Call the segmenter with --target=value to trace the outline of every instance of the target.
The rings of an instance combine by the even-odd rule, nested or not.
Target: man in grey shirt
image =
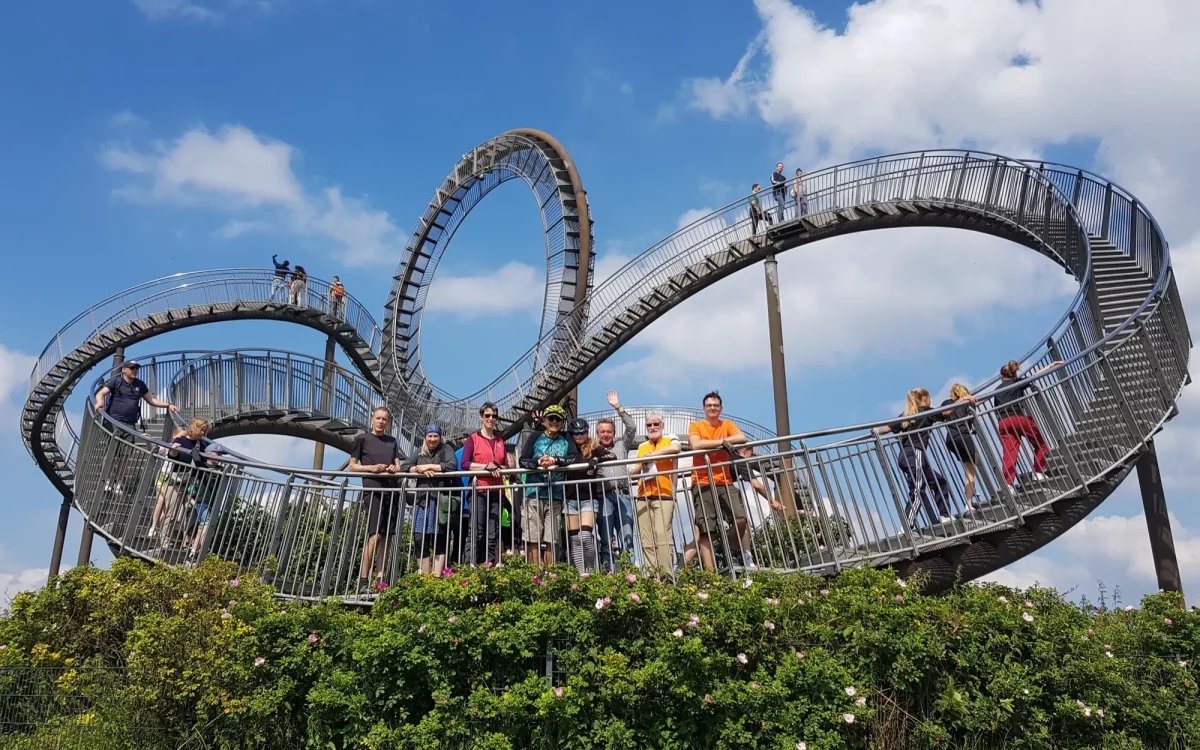
[[[607,561],[615,568],[616,559],[623,553],[628,553],[636,558],[634,516],[630,493],[630,479],[627,465],[601,464],[598,468],[600,475],[606,478],[604,485],[604,497],[598,520],[599,532],[599,553],[601,562]],[[621,441],[617,443],[615,423],[611,418],[601,418],[596,424],[596,437],[602,447],[611,451],[620,459],[626,458],[639,444],[636,423],[632,416],[622,408],[616,390],[608,390],[607,401],[614,407],[623,427]]]

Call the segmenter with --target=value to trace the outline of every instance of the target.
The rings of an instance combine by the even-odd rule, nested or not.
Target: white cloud
[[[207,22],[218,23],[223,20],[223,15],[202,5],[185,0],[133,0],[134,5],[151,21],[182,20],[203,21]]]
[[[36,357],[0,345],[0,426],[0,432],[16,428],[14,416],[15,408],[14,396],[23,395],[28,387],[30,374],[36,362]]]
[[[304,189],[293,168],[297,149],[281,141],[260,136],[244,126],[226,125],[214,134],[203,128],[192,129],[171,143],[157,142],[144,151],[127,144],[110,144],[99,153],[99,162],[111,171],[133,174],[142,179],[113,191],[118,198],[141,203],[167,203],[207,208],[239,214],[213,233],[221,239],[232,240],[251,232],[276,231],[317,238],[340,250],[344,261],[352,266],[391,261],[402,249],[402,236],[386,211],[373,209],[365,200],[346,197],[338,186],[313,194]]]
[[[496,270],[477,275],[465,276],[444,275],[435,277],[424,307],[427,312],[445,311],[467,318],[523,311],[536,313],[541,310],[544,300],[545,272],[519,262],[510,262]]]
[[[0,612],[6,612],[12,600],[18,593],[38,590],[46,584],[49,572],[48,568],[41,569],[28,569],[12,572],[0,572]]]
[[[964,325],[1011,311],[1069,296],[1075,289],[1074,282],[1033,252],[1014,252],[1010,242],[957,230],[913,228],[850,235],[791,250],[779,256],[780,290],[786,350],[803,353],[807,365],[836,365],[867,354],[878,360],[888,356],[918,356],[942,343],[962,340]],[[697,294],[648,327],[633,342],[653,349],[649,362],[671,361],[676,371],[687,371],[692,364],[729,371],[765,366],[769,351],[765,321],[765,287],[760,266],[753,266]],[[721,342],[722,356],[714,360],[710,354],[710,342]]]
[[[145,120],[129,110],[124,110],[115,114],[109,118],[109,126],[115,129],[124,130],[144,127],[148,124]]]

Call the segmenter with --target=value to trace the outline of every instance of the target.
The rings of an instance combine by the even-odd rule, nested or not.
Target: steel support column
[[[48,582],[53,580],[60,572],[62,553],[71,510],[71,495],[64,494],[60,508],[55,537],[52,549],[52,555],[49,567]]]
[[[90,565],[91,555],[94,537],[94,533],[92,528],[88,523],[84,522],[82,527],[81,534],[80,545],[77,558],[77,565],[83,567]],[[125,361],[125,348],[122,346],[116,349],[113,355],[112,363],[112,367],[116,368]]]
[[[332,417],[332,406],[333,369],[335,365],[335,353],[336,341],[331,335],[327,341],[325,351],[325,365],[322,378],[321,389],[313,403],[314,407],[318,407],[325,416]],[[314,449],[313,469],[323,469],[325,449],[325,444],[317,440]]]
[[[1165,591],[1182,591],[1181,579],[1157,456],[1153,440],[1150,440],[1137,461],[1137,472],[1156,575],[1159,588]]]
[[[779,297],[779,278],[776,257],[771,253],[764,261],[767,312],[777,436],[786,436],[791,434],[781,313]],[[778,482],[786,514],[792,515],[796,513],[793,471],[789,444],[780,441],[778,448],[783,457],[784,478]]]

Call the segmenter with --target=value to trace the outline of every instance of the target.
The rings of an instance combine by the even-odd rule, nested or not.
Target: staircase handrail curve
[[[270,302],[270,285],[275,276],[274,269],[248,268],[223,268],[182,272],[147,281],[116,293],[78,314],[53,335],[36,360],[30,376],[30,390],[39,382],[43,373],[47,372],[66,355],[97,335],[111,329],[105,327],[125,313],[149,301],[161,299],[169,293],[192,289],[206,289],[223,283],[240,282],[255,283],[265,281],[269,293],[262,298],[246,299],[235,296],[221,301],[228,302],[250,301],[257,302]],[[343,309],[344,320],[355,329],[361,339],[376,348],[379,340],[379,327],[373,316],[361,302],[347,292]],[[327,300],[329,282],[309,275],[307,294]],[[105,311],[100,323],[96,323],[96,312]],[[156,288],[160,290],[147,296],[143,291]],[[105,310],[118,302],[122,305],[112,310]],[[87,320],[87,326],[79,326]],[[64,345],[69,336],[73,338]]]
[[[939,172],[954,174],[959,169],[984,167],[999,162],[1027,168],[1032,179],[1041,180],[1044,187],[1061,198],[1059,205],[1071,217],[1074,208],[1053,183],[1040,177],[1034,167],[1027,162],[980,151],[945,150],[920,152],[865,159],[803,175],[806,186],[817,181],[823,176],[866,165],[892,164],[913,157],[947,156],[963,160],[958,163],[937,164],[937,172],[923,171],[931,169],[923,166],[903,167],[896,171],[856,178],[847,182],[837,183],[808,194],[809,201],[815,203],[823,196],[856,189],[862,185],[906,179]],[[728,214],[732,211],[746,206],[756,196],[752,194],[731,202],[724,207],[714,211],[671,233],[629,261],[620,269],[592,289],[586,306],[580,306],[591,313],[586,324],[587,330],[572,338],[586,339],[590,331],[602,327],[625,310],[618,304],[648,285],[636,283],[628,286],[616,294],[616,299],[597,310],[597,302],[603,302],[606,293],[632,275],[640,281],[650,278],[664,266],[677,260],[680,255],[674,254],[650,272],[635,273],[638,264],[696,227]],[[435,407],[468,408],[514,374],[531,359],[535,358],[546,345],[578,323],[575,316],[568,316],[489,385],[470,395],[449,403],[429,405]],[[697,242],[694,246],[708,245],[721,234],[735,230],[737,226],[722,223],[720,231]],[[978,213],[990,214],[1005,221],[1008,217],[972,202],[963,202]],[[852,207],[856,204],[821,210],[813,209],[809,216]],[[764,201],[770,198],[770,190],[764,190],[756,195]],[[1085,292],[1081,287],[1074,306]],[[1086,268],[1076,272],[1086,274]],[[947,202],[943,197],[938,202]],[[874,203],[887,203],[883,200]]]

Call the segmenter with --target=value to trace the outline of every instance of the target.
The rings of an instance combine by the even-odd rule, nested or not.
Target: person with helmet
[[[566,416],[565,410],[560,405],[551,405],[541,414],[542,432],[526,442],[519,461],[520,467],[545,473],[533,473],[529,476],[522,511],[522,521],[527,557],[530,563],[549,565],[553,562],[560,520],[563,513],[563,482],[567,476],[561,471],[549,470],[580,462],[580,454],[574,442],[563,433]]]
[[[600,502],[603,498],[604,480],[596,481],[599,474],[597,467],[599,461],[615,460],[615,454],[599,445],[590,435],[588,422],[582,418],[575,418],[567,425],[567,432],[580,454],[581,461],[587,462],[587,467],[569,472],[568,479],[576,483],[567,485],[565,507],[569,550],[572,563],[580,573],[596,569],[599,563],[595,538],[593,531]]]

